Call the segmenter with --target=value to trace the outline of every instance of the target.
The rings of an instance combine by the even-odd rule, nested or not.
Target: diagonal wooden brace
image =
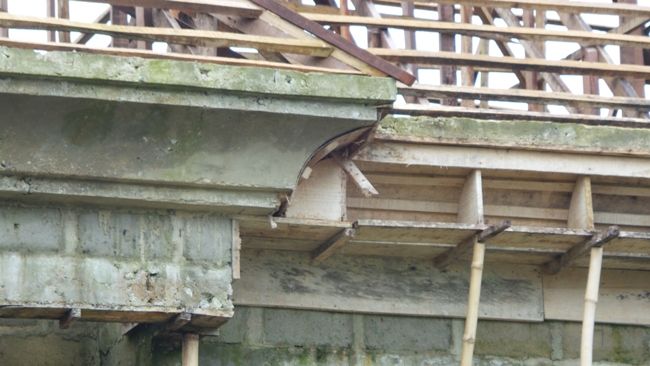
[[[511,225],[511,221],[507,220],[495,225],[491,225],[480,232],[465,240],[452,248],[434,258],[434,265],[441,270],[447,267],[456,260],[462,258],[463,256],[471,251],[475,242],[482,242],[491,238],[508,229]]]

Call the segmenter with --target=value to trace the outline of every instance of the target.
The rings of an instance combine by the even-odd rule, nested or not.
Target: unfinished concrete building
[[[649,8],[632,0],[614,3],[547,0],[314,0],[44,0],[31,2],[29,16],[20,9],[28,2],[0,0],[0,347],[0,365],[203,365],[650,365],[650,102],[646,97]],[[23,30],[35,30],[31,39],[20,38]],[[96,13],[78,10],[92,2]]]

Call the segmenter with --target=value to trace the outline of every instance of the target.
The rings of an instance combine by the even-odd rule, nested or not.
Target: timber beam
[[[511,222],[507,220],[495,225],[490,225],[483,230],[434,258],[434,263],[437,268],[444,269],[456,260],[462,258],[463,256],[471,251],[475,242],[483,242],[496,236],[510,227],[511,227]]]
[[[330,257],[336,251],[345,245],[348,241],[354,237],[356,231],[354,227],[357,224],[355,223],[352,228],[346,228],[340,231],[327,240],[316,248],[311,254],[312,260],[314,264],[320,263]]]
[[[583,255],[592,248],[602,247],[603,245],[619,236],[620,230],[618,226],[610,226],[607,230],[594,234],[590,239],[585,242],[572,247],[569,251],[544,265],[544,272],[548,274],[555,274],[567,267]]]

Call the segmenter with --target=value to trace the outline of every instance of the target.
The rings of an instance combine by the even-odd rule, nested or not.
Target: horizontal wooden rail
[[[623,3],[599,3],[583,1],[541,0],[491,0],[487,1],[483,0],[430,0],[431,3],[459,5],[487,6],[493,8],[512,8],[533,9],[546,10],[571,13],[605,14],[612,15],[645,16],[650,16],[650,7],[636,5]]]
[[[108,35],[153,41],[160,41],[179,44],[213,47],[250,47],[271,52],[280,52],[304,54],[312,56],[325,57],[329,56],[333,50],[333,48],[318,40],[283,38],[213,31],[127,26],[85,23],[53,18],[43,18],[18,16],[0,12],[0,27],[27,29],[36,29],[66,31],[75,31]]]
[[[302,15],[321,24],[340,25],[354,25],[383,28],[391,28],[411,30],[432,31],[443,33],[457,34],[506,41],[513,39],[522,39],[534,41],[560,41],[575,42],[584,47],[596,45],[616,45],[646,48],[650,47],[650,37],[610,33],[600,33],[583,31],[561,30],[553,30],[538,28],[516,27],[501,27],[486,25],[446,22],[408,18],[393,19],[370,17],[311,13],[307,13]]]
[[[33,49],[49,51],[70,51],[126,57],[138,57],[156,59],[165,59],[181,61],[203,62],[228,65],[261,67],[294,70],[304,72],[322,72],[327,73],[360,74],[358,70],[344,69],[337,69],[321,67],[276,62],[261,60],[254,60],[224,57],[206,56],[176,53],[160,53],[146,50],[125,48],[97,48],[80,44],[45,42],[26,42],[0,38],[0,46],[4,46],[27,49]]]
[[[615,108],[631,107],[646,110],[650,110],[650,100],[641,98],[621,97],[607,97],[596,95],[582,95],[569,93],[551,92],[521,89],[496,89],[441,85],[415,85],[411,87],[398,86],[398,90],[401,95],[440,99],[449,98],[474,99],[492,101],[522,102],[526,103],[543,102],[547,104],[569,105],[582,104],[596,107]]]
[[[103,3],[120,6],[135,6],[165,9],[175,9],[185,11],[209,13],[217,13],[227,15],[236,15],[249,18],[256,18],[264,11],[259,7],[245,0],[81,0],[85,2]]]
[[[547,72],[563,74],[608,76],[629,77],[644,79],[650,79],[650,67],[630,64],[621,65],[579,61],[550,60],[531,58],[497,57],[481,55],[463,54],[448,52],[437,52],[414,50],[371,48],[370,52],[387,60],[400,63],[424,65],[445,65],[487,67],[509,71],[513,70]]]

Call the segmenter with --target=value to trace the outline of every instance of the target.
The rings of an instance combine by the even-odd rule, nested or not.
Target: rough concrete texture
[[[227,365],[420,365],[432,366],[457,364],[463,331],[454,331],[452,324],[457,320],[437,318],[424,318],[333,313],[266,308],[254,308],[238,307],[235,317],[221,329],[219,336],[203,336],[201,344],[201,364],[214,366]],[[568,366],[577,364],[579,348],[579,333],[579,324],[559,322],[527,323],[516,322],[479,321],[475,365],[486,366],[520,365],[525,366]],[[650,328],[645,327],[598,325],[596,331],[595,365],[650,365]],[[155,365],[180,365],[178,345],[172,342],[157,341],[153,352]],[[263,322],[256,321],[261,317]]]
[[[457,364],[462,340],[462,321],[453,319],[352,314],[267,308],[238,307],[235,316],[214,335],[202,335],[200,349],[200,364],[214,366],[262,365],[266,366],[315,365],[393,366],[398,365],[445,366]],[[141,327],[125,333],[128,327],[118,324],[76,323],[68,330],[58,330],[54,321],[35,321],[0,320],[0,364],[15,365],[154,366],[180,366],[180,346],[178,337],[154,337],[155,328]],[[520,322],[479,321],[474,365],[481,366],[573,366],[578,364],[580,324],[564,322],[525,323]],[[596,325],[595,366],[650,365],[650,327]]]
[[[499,121],[464,118],[403,117],[387,116],[380,123],[378,132],[382,137],[436,143],[467,145],[490,146],[551,150],[619,154],[650,155],[650,130],[604,126],[588,126],[570,123],[559,123],[528,121]]]
[[[339,99],[370,104],[382,104],[392,102],[396,94],[396,87],[393,79],[336,74],[306,73],[279,69],[232,66],[204,63],[130,57],[122,57],[70,52],[44,52],[4,47],[0,47],[0,75],[5,75],[38,78],[52,78],[91,82],[154,85],[158,87],[189,87],[252,94],[267,94],[275,96],[304,97]]]
[[[223,317],[232,315],[232,223],[230,219],[213,215],[163,211],[135,211],[66,207],[27,207],[3,203],[0,208],[0,304],[42,308],[64,308],[77,307],[83,309],[122,310],[147,312],[158,311],[170,313],[186,312]]]

